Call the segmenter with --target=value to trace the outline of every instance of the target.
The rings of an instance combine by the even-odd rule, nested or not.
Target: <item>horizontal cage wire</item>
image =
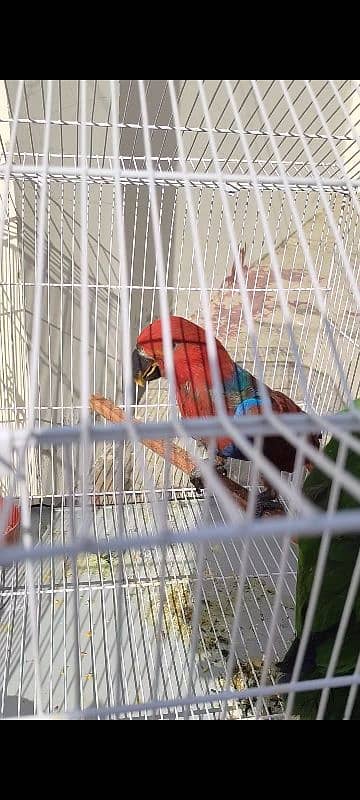
[[[213,720],[360,719],[360,537],[360,283],[360,85],[358,81],[0,81],[0,567],[0,715],[2,719],[140,719]]]

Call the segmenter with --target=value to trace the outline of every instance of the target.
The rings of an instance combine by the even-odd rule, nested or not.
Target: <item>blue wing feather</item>
[[[229,408],[233,408],[234,417],[245,416],[249,413],[254,413],[254,409],[257,408],[259,413],[261,413],[262,402],[255,379],[252,375],[235,363],[235,368],[233,376],[225,384],[225,392]],[[234,443],[230,443],[217,454],[223,457],[244,460],[244,456],[239,449]]]

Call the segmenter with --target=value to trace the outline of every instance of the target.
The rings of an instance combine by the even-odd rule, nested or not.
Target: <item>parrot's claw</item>
[[[257,498],[256,502],[255,513],[255,517],[260,518],[266,512],[280,511],[285,512],[285,508],[280,499],[272,490],[267,490],[260,493]]]
[[[196,466],[190,474],[189,478],[194,487],[197,494],[201,494],[205,488],[203,479],[200,470]],[[222,477],[227,477],[227,471],[226,466],[222,463],[215,463],[214,468],[217,474]]]
[[[190,474],[190,476],[189,474],[190,481],[194,487],[197,495],[202,493],[204,489],[204,485],[202,477],[199,469],[198,468],[194,468]]]
[[[216,473],[221,477],[227,477],[227,468],[225,464],[221,462],[217,463],[215,463],[214,466]]]

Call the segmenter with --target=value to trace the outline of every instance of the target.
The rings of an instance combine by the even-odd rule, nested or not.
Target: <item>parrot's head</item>
[[[137,340],[135,349],[132,355],[133,376],[136,384],[142,387],[148,382],[165,376],[165,359],[161,320],[156,320],[143,330]],[[181,350],[186,351],[189,347],[198,346],[202,351],[206,350],[206,342],[205,331],[199,326],[189,320],[176,316],[170,316],[170,328],[174,355]]]

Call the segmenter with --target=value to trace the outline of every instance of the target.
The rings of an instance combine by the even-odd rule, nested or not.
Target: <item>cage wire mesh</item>
[[[294,698],[310,699],[309,718],[326,719],[334,688],[346,694],[339,718],[356,717],[360,646],[357,531],[360,525],[359,409],[337,414],[360,396],[359,285],[360,90],[359,81],[0,81],[0,246],[1,250],[0,353],[0,564],[0,709],[2,718],[127,719],[298,719]],[[205,330],[215,414],[189,420],[178,411],[170,314],[193,321]],[[224,404],[214,336],[240,366],[256,376],[263,414],[232,417]],[[135,393],[130,357],[140,332],[161,316],[165,375]],[[245,511],[210,464],[220,435],[234,441],[244,458],[228,460],[229,476],[249,491]],[[322,542],[311,567],[313,582],[301,635],[296,621],[300,600],[296,584],[300,543]],[[202,470],[205,491],[196,493],[187,473],[141,442],[163,442],[167,458],[175,441]],[[292,474],[280,472],[262,451],[269,434],[281,436],[296,453]],[[328,484],[327,503],[311,502],[302,490],[306,459]],[[256,497],[265,479],[281,497],[283,514],[256,516]],[[332,542],[344,548],[332,572],[333,592],[341,600],[335,621],[323,590]],[[289,395],[306,414],[274,414],[264,385]],[[123,423],[115,424],[90,411],[90,395],[101,395],[123,411]],[[301,642],[285,682],[274,667],[288,651],[296,632]],[[340,445],[334,456],[323,447],[333,436]],[[320,451],[307,437],[322,431]],[[344,509],[339,501],[347,492],[353,502]],[[210,442],[207,462],[204,438]]]

